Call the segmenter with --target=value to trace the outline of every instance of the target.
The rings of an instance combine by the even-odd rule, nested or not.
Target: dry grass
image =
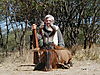
[[[20,51],[12,52],[8,52],[7,57],[4,53],[0,53],[0,63],[6,63],[4,62],[11,63],[18,63],[16,62],[21,63],[25,63],[23,64],[28,63],[33,63],[33,58],[32,54],[33,56],[32,52],[33,54],[32,50],[24,50],[23,54],[21,56],[19,52]]]
[[[100,46],[96,46],[95,44],[93,45],[92,46],[89,50],[89,48],[85,49],[81,49],[83,48],[81,46],[80,49],[76,48],[77,49],[75,53],[74,58],[78,60],[93,60],[100,61]],[[74,47],[74,49],[75,49],[75,48]]]
[[[89,48],[85,49],[83,49],[83,47],[79,45],[77,46],[72,47],[71,51],[73,52],[73,59],[78,60],[97,60],[95,61],[100,62],[100,46],[98,46],[94,44],[89,50]],[[32,50],[24,50],[22,57],[21,55],[20,57],[19,52],[16,52],[10,53],[10,56],[6,57],[2,55],[4,54],[0,53],[0,63],[8,61],[7,62],[9,61],[10,63],[12,60],[12,64],[14,62],[27,63],[32,64],[33,62],[33,54]],[[10,61],[9,59],[10,57]]]

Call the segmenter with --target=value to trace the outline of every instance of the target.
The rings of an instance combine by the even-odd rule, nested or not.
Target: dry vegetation
[[[82,49],[84,48],[81,46],[76,46],[72,47],[72,52],[76,53],[74,55],[74,59],[79,60],[94,60],[98,62],[100,61],[100,45],[97,45],[93,44],[91,48]]]
[[[70,49],[73,53],[73,59],[80,61],[83,60],[96,60],[98,63],[100,60],[100,45],[97,45],[93,44],[91,48],[83,49],[83,47],[78,45],[79,46],[74,46]],[[4,56],[7,54],[5,53],[0,53],[0,63],[2,63],[9,60],[10,57],[12,59],[11,62],[23,62],[21,63],[25,62],[23,63],[29,63],[29,61],[32,65],[33,61],[32,63],[33,59],[33,57],[32,59],[33,55],[32,52],[33,54],[32,50],[26,50],[22,53],[24,54],[20,56],[20,53],[18,52],[8,52],[8,56]]]
[[[90,48],[84,49],[82,49],[82,46],[75,46],[71,49],[74,50],[75,50],[75,55],[73,55],[73,67],[70,67],[72,68],[66,70],[62,69],[59,69],[48,72],[44,73],[46,72],[33,71],[34,67],[33,60],[32,56],[33,58],[32,50],[26,50],[24,51],[22,56],[19,55],[19,52],[17,52],[9,53],[9,56],[8,56],[4,58],[3,56],[2,60],[0,55],[0,70],[1,74],[0,75],[14,75],[12,74],[19,75],[34,75],[32,74],[36,75],[40,74],[41,75],[64,75],[68,74],[71,75],[75,74],[80,75],[100,75],[100,61],[99,63],[100,59],[100,46],[94,45],[89,49]]]

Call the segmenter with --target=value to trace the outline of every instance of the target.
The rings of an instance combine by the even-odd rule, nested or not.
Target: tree
[[[19,48],[20,52],[25,48],[26,43],[30,42],[28,41],[30,40],[26,39],[29,35],[27,35],[27,33],[31,33],[31,26],[34,22],[35,23],[39,26],[45,15],[50,14],[54,16],[55,18],[55,24],[59,26],[64,37],[65,42],[66,46],[67,47],[71,47],[74,45],[83,44],[85,49],[86,48],[88,44],[90,48],[92,43],[97,43],[97,41],[100,36],[98,35],[100,31],[100,24],[98,19],[100,18],[100,9],[99,0],[1,0],[2,5],[0,5],[0,11],[2,11],[0,15],[2,18],[0,17],[1,18],[0,21],[4,20],[6,24],[4,24],[6,30],[7,31],[3,32],[4,29],[2,27],[4,26],[2,25],[1,24],[0,35],[4,46],[5,45],[9,50],[10,46],[9,47],[10,43],[12,46],[11,40],[15,43],[13,47]],[[4,38],[1,36],[5,35],[6,42],[4,42]],[[14,39],[8,39],[13,35],[14,35],[13,38]]]

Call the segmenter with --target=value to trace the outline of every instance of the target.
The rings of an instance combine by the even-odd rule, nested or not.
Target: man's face
[[[48,27],[52,24],[53,20],[50,18],[46,18],[48,19],[45,19],[44,23],[45,21],[45,23]]]

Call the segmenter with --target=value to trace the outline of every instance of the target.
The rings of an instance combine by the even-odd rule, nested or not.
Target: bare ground
[[[73,59],[73,67],[72,67],[69,69],[55,69],[51,71],[46,72],[42,71],[33,71],[34,67],[34,64],[32,64],[32,53],[33,52],[29,51],[24,53],[27,53],[23,56],[21,57],[19,57],[18,53],[16,53],[13,55],[8,57],[3,61],[5,62],[0,63],[0,75],[100,75],[100,63],[98,63],[94,61],[86,60],[82,61],[78,61]]]

